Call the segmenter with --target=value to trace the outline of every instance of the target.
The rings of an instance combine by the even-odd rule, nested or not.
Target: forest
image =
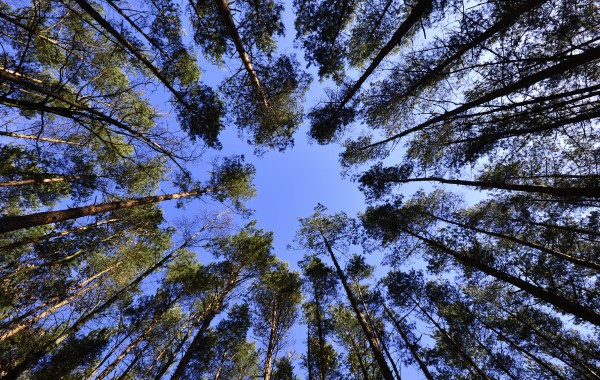
[[[95,380],[172,379],[225,380],[600,379],[600,1],[589,0],[0,0],[0,380]],[[286,182],[303,172],[302,186],[286,200],[260,197],[267,185],[284,195]],[[263,163],[278,161],[283,168],[261,181]],[[361,197],[353,202],[335,183],[349,184]],[[336,174],[317,172],[330,164]],[[276,223],[263,221],[280,213]]]

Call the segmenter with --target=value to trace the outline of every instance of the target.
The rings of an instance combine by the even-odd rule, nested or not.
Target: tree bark
[[[546,194],[558,197],[574,197],[579,198],[583,197],[596,198],[600,198],[600,188],[564,187],[554,187],[538,185],[532,185],[510,184],[500,182],[484,181],[474,181],[454,179],[447,179],[440,177],[424,177],[420,178],[411,178],[403,180],[391,180],[390,182],[402,183],[423,182],[436,182],[440,183],[481,188],[484,189],[497,189],[530,193]]]
[[[50,211],[18,216],[9,216],[0,218],[0,233],[13,231],[21,229],[65,221],[112,211],[161,202],[167,200],[178,199],[206,194],[212,191],[212,189],[204,189],[195,191],[176,193],[166,195],[152,196],[121,201],[110,202],[55,211]]]

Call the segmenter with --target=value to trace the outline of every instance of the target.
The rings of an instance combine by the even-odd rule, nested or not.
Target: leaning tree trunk
[[[238,55],[244,66],[256,93],[265,109],[269,109],[269,101],[261,85],[255,70],[249,56],[244,47],[243,42],[240,36],[232,16],[230,8],[226,0],[215,0],[219,11],[228,33],[234,43]]]
[[[204,189],[195,191],[176,193],[166,195],[152,196],[121,201],[110,202],[55,211],[41,212],[27,215],[0,217],[0,233],[8,232],[47,224],[65,221],[112,211],[161,202],[167,200],[177,199],[200,195],[208,193],[212,191],[211,189]]]
[[[422,372],[427,380],[435,380],[435,379],[427,367],[427,366],[419,354],[414,344],[410,342],[408,335],[404,331],[400,323],[389,309],[385,303],[386,302],[381,302],[384,308],[388,317],[392,322],[407,347],[411,353],[413,357],[417,362]]]
[[[436,182],[446,184],[450,184],[463,186],[476,187],[483,189],[496,189],[532,193],[547,194],[551,196],[562,197],[572,197],[579,198],[583,197],[596,198],[600,198],[600,188],[596,187],[555,187],[539,185],[531,185],[511,184],[502,182],[484,181],[474,181],[455,179],[446,179],[442,177],[422,177],[418,178],[400,179],[391,180],[390,182],[402,183],[421,182]]]
[[[588,322],[600,327],[600,315],[595,311],[531,283],[484,264],[478,260],[456,251],[455,251],[440,243],[417,234],[409,230],[403,229],[404,232],[424,242],[428,245],[450,255],[460,262],[465,264],[501,281],[512,285],[545,302],[550,304],[566,313],[571,314]]]
[[[35,348],[29,353],[23,361],[7,372],[2,379],[5,380],[16,380],[27,370],[36,364],[49,352],[55,349],[65,340],[70,336],[76,333],[95,317],[104,312],[122,297],[124,294],[138,285],[146,278],[168,262],[182,249],[188,246],[206,227],[205,225],[200,231],[188,239],[177,248],[166,255],[159,261],[141,274],[132,281],[90,312],[77,320],[68,328],[54,338]]]
[[[327,250],[334,264],[335,268],[344,288],[353,310],[364,334],[365,334],[374,357],[381,371],[382,375],[385,380],[394,380],[394,377],[386,361],[379,343],[361,311],[357,300],[354,295],[342,270],[328,241],[321,231],[321,234]]]
[[[349,90],[345,92],[344,97],[337,108],[338,112],[342,110],[358,91],[365,82],[389,53],[401,43],[402,39],[424,15],[427,10],[431,8],[432,4],[432,0],[420,0],[414,7],[411,12],[395,32],[387,43],[386,43],[360,77]]]

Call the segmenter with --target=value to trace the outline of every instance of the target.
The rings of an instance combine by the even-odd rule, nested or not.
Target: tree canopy
[[[403,377],[428,379],[600,379],[600,3],[595,0],[230,0],[43,0],[0,3],[0,379],[128,379],[399,380]],[[336,171],[362,193],[365,202],[330,210],[316,198],[311,209],[269,231],[255,218],[265,204],[252,201],[266,181],[279,189],[283,172],[302,173],[302,162],[273,174],[257,170],[270,154],[316,156],[324,144],[339,153]],[[315,170],[282,208],[289,208],[314,190],[324,194],[338,191]],[[278,241],[284,230],[297,230],[295,241]]]

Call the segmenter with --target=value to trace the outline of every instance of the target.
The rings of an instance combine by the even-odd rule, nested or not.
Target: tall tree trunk
[[[373,355],[381,371],[382,375],[385,380],[394,380],[394,376],[388,366],[379,344],[373,332],[369,326],[349,285],[345,275],[342,270],[328,241],[323,232],[320,232],[323,241],[336,269],[337,274],[341,281],[349,301],[363,332],[367,339]]]
[[[496,334],[501,340],[506,342],[518,351],[524,354],[535,362],[541,367],[545,369],[551,373],[559,379],[564,380],[567,379],[557,372],[557,371],[542,360],[529,351],[521,347],[511,339],[500,331],[496,329],[491,326],[476,314],[467,307],[459,304],[463,310],[464,310],[485,326],[489,330]],[[590,371],[590,373],[594,374],[593,371]],[[597,374],[595,378],[598,378]],[[566,364],[570,366],[567,362]]]
[[[62,140],[53,138],[43,137],[32,135],[28,135],[10,132],[6,132],[0,131],[0,136],[5,136],[9,137],[25,139],[29,139],[39,141],[49,142],[62,144],[73,145],[81,147],[85,145],[79,143]]]
[[[16,326],[0,335],[0,343],[26,328],[36,323],[60,308],[70,303],[75,299],[88,292],[98,287],[101,284],[97,282],[85,288],[85,286],[89,283],[111,271],[123,262],[119,261],[106,269],[88,278],[77,287],[81,288],[71,295],[49,307],[39,314],[32,318]]]
[[[482,379],[490,379],[485,373],[464,350],[433,317],[433,316],[426,311],[420,304],[420,303],[411,296],[409,296],[410,298],[419,309],[422,313],[435,327],[450,344],[456,348],[462,358],[470,365]]]
[[[311,336],[310,331],[310,320],[307,324],[307,345],[306,364],[308,372],[308,380],[314,380],[313,370],[312,365],[312,360],[310,346],[311,346],[310,341]]]
[[[0,247],[0,252],[9,250],[13,249],[29,244],[33,244],[49,240],[56,237],[60,237],[83,231],[96,227],[116,222],[121,219],[115,218],[110,219],[94,223],[83,226],[70,230],[55,232],[43,235],[38,237],[34,237],[25,239]]]
[[[547,229],[553,229],[586,235],[588,235],[596,237],[600,237],[600,232],[578,228],[573,226],[563,226],[555,224],[541,222],[537,222],[529,220],[510,218],[509,221],[514,222],[543,227]]]
[[[121,340],[117,341],[117,342],[109,352],[105,354],[103,359],[96,365],[93,371],[89,373],[89,374],[86,378],[86,380],[91,380],[95,378],[97,373],[102,367],[112,356],[117,350],[133,333],[133,331],[127,331],[126,334]]]
[[[72,325],[54,338],[35,348],[26,355],[23,361],[10,370],[4,375],[3,380],[17,380],[23,372],[35,365],[46,353],[50,352],[60,345],[64,340],[77,332],[96,316],[105,311],[123,296],[127,292],[132,289],[140,283],[147,277],[171,260],[177,252],[189,245],[206,227],[205,225],[201,230],[187,240],[181,245],[166,255],[154,265],[145,271],[90,312],[76,320]]]
[[[421,371],[427,380],[435,380],[435,379],[427,367],[425,363],[418,353],[415,346],[410,340],[408,336],[404,331],[400,323],[396,318],[388,307],[385,302],[381,302],[384,308],[388,317],[392,322],[405,344],[411,353],[413,357],[417,362]]]
[[[440,177],[424,177],[420,178],[411,178],[402,180],[398,179],[394,179],[389,182],[403,183],[422,182],[432,182],[482,188],[483,189],[498,189],[531,193],[547,194],[552,196],[561,197],[572,197],[579,198],[583,197],[600,198],[600,188],[574,187],[554,187],[538,185],[531,185],[509,184],[501,182],[483,181],[474,181],[454,179],[447,179]]]
[[[120,363],[126,356],[142,342],[146,335],[153,329],[155,325],[151,324],[148,329],[147,329],[140,334],[140,336],[133,341],[119,354],[116,359],[101,372],[94,380],[102,380],[108,376]]]
[[[525,246],[532,248],[553,256],[557,258],[566,260],[583,267],[595,270],[600,272],[600,264],[577,258],[545,247],[537,244],[533,243],[511,236],[486,230],[459,222],[440,217],[430,213],[422,213],[435,218],[441,221],[484,234],[513,242]]]
[[[569,360],[565,360],[564,358],[560,357],[554,353],[548,353],[548,354],[561,361],[573,368],[577,368],[576,364],[585,369],[583,373],[588,371],[592,373],[597,372],[590,369],[588,365],[582,361],[575,355],[564,349],[561,345],[556,343],[556,339],[552,337],[548,337],[545,333],[541,331],[524,320],[516,314],[498,304],[497,305],[498,307],[519,322],[525,326],[549,345],[557,350]],[[589,355],[593,356],[596,354],[588,352]],[[577,370],[581,373],[583,371]]]
[[[365,310],[365,316],[376,338],[382,347],[383,351],[391,365],[395,375],[398,380],[401,380],[401,376],[400,372],[397,367],[395,362],[392,357],[385,342],[381,337],[377,330],[363,297],[359,289],[359,297],[364,310]]]
[[[202,319],[202,323],[195,336],[183,355],[171,377],[171,380],[179,380],[184,373],[187,366],[202,340],[212,321],[223,309],[223,305],[230,292],[237,286],[241,270],[235,270],[231,275],[223,289],[214,303],[210,305],[208,310]]]
[[[443,75],[448,67],[454,62],[458,60],[465,54],[487,40],[491,38],[498,33],[511,27],[518,19],[522,15],[530,11],[548,0],[527,0],[519,7],[507,13],[488,28],[477,36],[460,47],[452,54],[438,64],[424,75],[418,79],[400,94],[394,97],[393,102],[398,102],[407,97],[412,95],[414,92],[432,82]]]
[[[219,380],[221,372],[223,368],[223,363],[224,365],[225,361],[227,358],[228,351],[226,350],[225,349],[222,355],[221,356],[221,360],[220,358],[219,364],[216,371],[215,376],[213,380]]]
[[[600,315],[594,311],[556,294],[516,277],[486,265],[477,260],[453,250],[433,240],[426,238],[408,230],[403,229],[404,232],[426,243],[430,246],[450,255],[460,262],[465,264],[501,281],[512,285],[549,304],[566,313],[571,314],[586,321],[600,327]]]
[[[29,185],[35,185],[51,183],[68,182],[75,180],[82,179],[86,179],[90,177],[73,175],[74,176],[66,175],[67,176],[62,176],[47,178],[33,178],[18,180],[0,182],[0,187],[15,187]]]
[[[324,356],[325,340],[323,328],[323,322],[321,316],[321,306],[319,300],[318,293],[316,287],[314,287],[315,307],[315,317],[317,324],[317,329],[319,349],[318,355],[319,359],[319,364],[320,380],[326,380],[327,368],[327,364]]]
[[[76,3],[102,27],[111,35],[127,50],[141,62],[142,62],[145,67],[150,70],[155,77],[164,85],[178,102],[183,105],[187,105],[187,103],[179,91],[174,88],[172,83],[163,75],[157,67],[152,64],[148,58],[110,24],[92,5],[85,0],[75,0]]]
[[[567,57],[557,64],[520,79],[504,87],[492,91],[478,98],[468,102],[452,110],[431,118],[429,120],[384,139],[360,148],[360,150],[370,149],[377,146],[396,140],[422,130],[435,124],[449,119],[455,116],[503,96],[506,96],[514,92],[533,85],[544,80],[554,77],[600,58],[600,47],[595,47],[584,51],[583,53],[571,55]]]
[[[15,216],[9,216],[0,218],[0,233],[14,231],[20,229],[27,228],[79,218],[122,209],[143,205],[161,202],[167,200],[177,199],[202,195],[211,192],[213,189],[203,189],[195,191],[176,193],[165,195],[151,196],[121,201],[108,202],[95,205],[84,206],[56,211],[41,212],[27,215]]]
[[[193,354],[196,353],[197,349],[205,335],[211,323],[214,318],[218,313],[218,311],[211,311],[203,318],[202,323],[192,341],[188,347],[183,355],[171,377],[171,380],[179,380],[183,375],[187,366],[192,358]]]
[[[250,58],[244,47],[243,42],[233,19],[230,8],[226,0],[215,0],[217,6],[228,33],[233,41],[239,57],[243,64],[250,79],[250,81],[265,110],[269,110],[269,101],[261,85],[258,77],[255,71]]]
[[[266,354],[263,380],[270,380],[272,372],[273,360],[274,353],[275,349],[276,339],[276,331],[278,315],[278,306],[277,302],[274,302],[272,311],[270,331],[269,340]]]
[[[432,0],[419,0],[410,13],[395,32],[387,43],[383,47],[363,73],[350,89],[344,93],[344,97],[338,106],[336,111],[338,112],[343,109],[350,100],[351,100],[368,78],[391,51],[401,43],[402,39],[414,26],[423,16],[426,11],[432,7]]]

